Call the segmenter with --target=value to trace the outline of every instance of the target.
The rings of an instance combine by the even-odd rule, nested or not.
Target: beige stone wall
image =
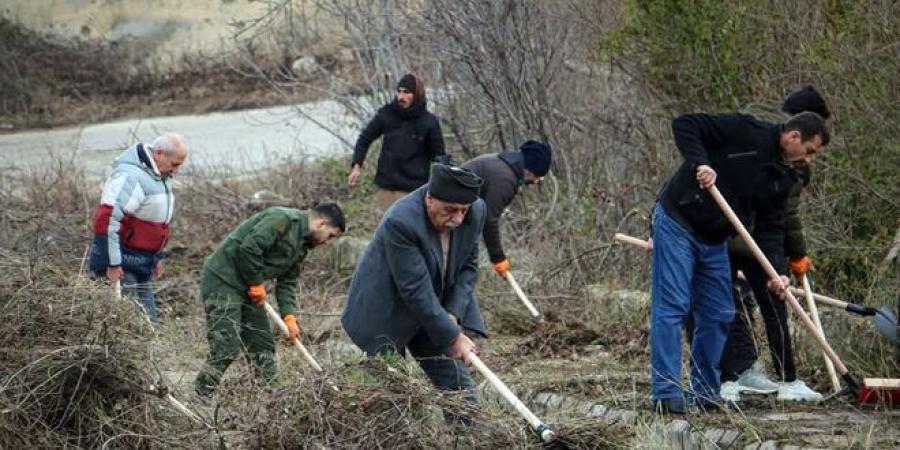
[[[251,20],[264,14],[269,6],[268,2],[241,0],[4,0],[0,5],[0,15],[24,25],[36,31],[47,32],[67,37],[118,39],[127,36],[138,38],[144,46],[153,49],[151,57],[164,63],[176,60],[186,53],[190,54],[201,51],[208,55],[229,47],[234,29],[231,23]],[[312,17],[314,13],[302,0],[294,0],[293,5],[296,12],[305,7],[304,13]],[[317,17],[311,21],[315,27],[323,27],[323,18]]]

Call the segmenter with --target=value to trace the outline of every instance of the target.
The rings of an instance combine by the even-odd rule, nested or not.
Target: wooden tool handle
[[[277,314],[272,306],[266,302],[263,305],[268,315],[285,337],[289,337],[290,333],[287,326],[281,317]],[[321,367],[298,339],[294,339],[293,344],[301,353],[302,355],[315,370],[319,372],[324,372]]]
[[[529,300],[526,296],[524,292],[516,281],[511,272],[507,271],[506,275],[506,279],[512,287],[518,297],[528,310],[534,319],[539,322],[542,321],[542,317],[538,310],[534,306]]]
[[[805,297],[810,314],[813,321],[820,333],[824,336],[824,329],[821,324],[815,301],[814,301],[808,276],[802,276],[802,282],[804,287]],[[826,368],[829,374],[829,377],[832,383],[833,390],[835,393],[840,392],[841,386],[832,362],[824,352],[823,352]]]
[[[709,189],[709,193],[731,223],[767,274],[771,280],[780,276],[758,246],[717,188],[714,184]],[[830,358],[841,375],[847,374],[848,370],[822,334],[818,330],[810,318],[800,306],[797,300],[789,289],[785,293],[785,299],[793,311],[812,334],[820,347]]]
[[[546,443],[555,440],[555,434],[506,386],[504,382],[497,377],[480,359],[475,353],[469,353],[468,358],[472,364],[488,381],[500,394],[520,415],[524,417],[534,431],[539,434],[542,441]]]
[[[620,233],[616,233],[614,236],[614,239],[624,243],[627,243],[641,248],[645,250],[650,250],[650,246],[648,241],[637,238]]]

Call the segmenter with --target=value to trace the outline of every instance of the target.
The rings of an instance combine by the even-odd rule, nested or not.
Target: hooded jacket
[[[371,143],[383,135],[382,149],[378,160],[374,182],[379,188],[410,192],[428,182],[430,164],[435,158],[445,154],[444,142],[439,122],[436,116],[427,111],[427,101],[424,94],[424,89],[418,90],[413,104],[407,108],[401,108],[396,99],[380,108],[374,117],[360,134],[355,145],[352,164],[362,166]]]
[[[499,222],[503,212],[512,202],[519,191],[520,187],[524,185],[524,164],[521,150],[508,152],[487,154],[479,156],[463,164],[463,167],[469,169],[482,178],[483,184],[481,188],[480,195],[487,207],[487,215],[483,233],[485,245],[491,262],[496,263],[507,258],[502,245]]]
[[[169,237],[169,225],[173,217],[174,199],[170,178],[162,177],[151,155],[143,144],[139,143],[120,154],[114,161],[104,186],[100,202],[93,214],[93,232],[95,237],[105,236],[108,264],[113,267],[122,265],[122,250],[136,250],[142,252],[155,253],[163,249]]]

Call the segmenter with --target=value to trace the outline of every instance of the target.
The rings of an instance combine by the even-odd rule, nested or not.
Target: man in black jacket
[[[748,115],[734,114],[684,114],[675,119],[672,125],[675,143],[685,160],[666,186],[655,212],[653,232],[654,251],[653,258],[651,322],[651,377],[654,402],[658,412],[685,413],[685,402],[681,379],[681,349],[682,327],[689,311],[693,316],[695,327],[691,353],[692,359],[691,382],[697,405],[704,409],[719,400],[719,362],[734,313],[734,303],[731,296],[731,278],[726,239],[736,232],[707,191],[710,186],[716,186],[745,225],[752,222],[770,232],[756,234],[757,242],[779,273],[786,273],[784,250],[784,218],[785,204],[789,191],[796,181],[791,165],[809,161],[830,139],[824,120],[816,113],[802,113],[791,118],[784,124],[762,122]],[[787,286],[786,277],[769,280],[769,288],[781,296]]]
[[[406,74],[398,81],[396,98],[379,109],[374,117],[360,134],[355,146],[348,183],[352,187],[359,184],[362,174],[362,166],[369,148],[373,141],[383,135],[384,139],[376,170],[374,182],[378,189],[375,195],[376,207],[382,215],[396,200],[426,183],[429,177],[430,164],[435,158],[445,154],[442,132],[437,118],[427,110],[427,105],[424,84],[420,78],[412,74]]]
[[[750,301],[750,295],[734,295],[737,316],[730,327],[727,341],[720,363],[722,387],[720,392],[723,399],[730,401],[738,401],[742,392],[767,394],[777,392],[778,400],[820,401],[823,396],[811,389],[796,375],[786,307],[785,303],[771,295],[766,288],[767,276],[746,245],[737,236],[729,240],[729,256],[733,275],[740,271],[745,275],[756,304]],[[791,189],[787,202],[784,228],[780,230],[766,230],[766,223],[754,224],[748,228],[753,235],[780,232],[784,234],[784,246],[790,270],[800,281],[811,265],[806,249],[799,209],[801,191],[810,182],[811,170],[809,164],[796,166],[800,179]],[[813,86],[806,85],[788,95],[783,102],[782,111],[790,115],[808,111],[816,113],[826,120],[831,116],[824,98]],[[778,382],[768,379],[763,371],[752,334],[752,311],[757,304],[765,324],[768,345],[774,368],[778,376]]]
[[[518,150],[482,155],[464,163],[462,167],[469,169],[484,180],[479,196],[485,201],[487,208],[487,217],[483,232],[484,242],[491,262],[495,270],[504,279],[511,265],[502,247],[499,223],[501,215],[525,184],[538,184],[548,172],[552,161],[552,148],[547,144],[527,139]]]

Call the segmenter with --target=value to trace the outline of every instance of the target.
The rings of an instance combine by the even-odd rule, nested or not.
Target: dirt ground
[[[640,327],[623,327],[616,338],[596,331],[589,325],[570,318],[563,320],[551,314],[548,323],[534,325],[531,332],[515,329],[510,332],[500,327],[491,327],[491,339],[477,341],[482,359],[516,392],[552,393],[576,401],[603,405],[608,409],[636,412],[638,417],[627,428],[636,435],[629,446],[652,448],[653,436],[647,436],[672,419],[655,416],[651,411],[648,361],[649,348],[637,346],[646,342],[645,330]],[[693,428],[701,431],[715,428],[740,431],[740,437],[732,449],[774,440],[781,447],[789,445],[812,448],[896,448],[900,444],[899,411],[880,406],[861,406],[847,397],[833,398],[819,404],[779,402],[772,396],[745,396],[742,409],[690,415],[688,420]],[[202,320],[198,320],[199,306],[192,300],[180,318],[167,321],[160,336],[162,354],[168,354],[166,376],[182,390],[187,393],[206,350]],[[361,357],[340,329],[341,296],[318,298],[306,306],[301,303],[301,323],[311,342],[307,344],[326,369],[357,361]],[[567,400],[558,405],[529,404],[532,409],[543,412],[545,420],[559,426],[586,418],[583,414],[566,409]],[[308,370],[298,353],[279,345],[280,376],[284,382]],[[238,383],[249,371],[242,362],[230,371],[225,384]],[[505,309],[516,300],[511,292],[506,296],[493,297],[485,303],[504,302],[499,308]],[[511,414],[503,405],[492,404],[485,407],[502,409]],[[521,320],[529,320],[523,309]],[[476,382],[485,381],[476,374]],[[488,304],[486,310],[498,306]]]

